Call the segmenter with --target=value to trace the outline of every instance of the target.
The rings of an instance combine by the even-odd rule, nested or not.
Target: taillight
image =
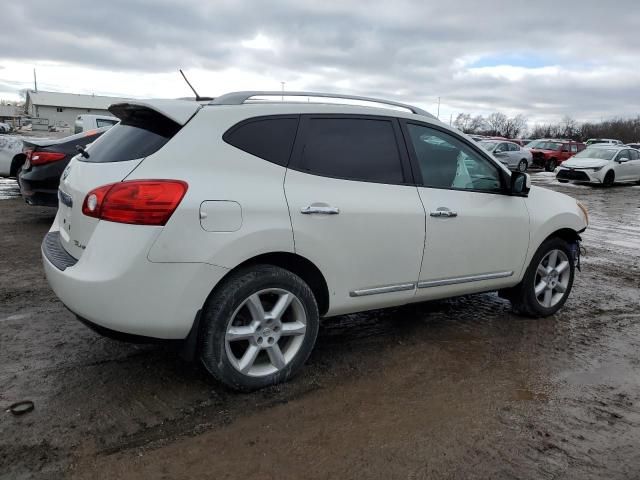
[[[102,186],[90,191],[83,202],[82,211],[85,215],[103,220],[121,223],[144,225],[165,225],[183,198],[187,190],[188,186],[186,182],[175,180],[131,180]]]
[[[66,157],[66,153],[57,152],[37,151],[33,151],[27,154],[27,158],[32,165],[41,165],[58,161],[63,159]]]

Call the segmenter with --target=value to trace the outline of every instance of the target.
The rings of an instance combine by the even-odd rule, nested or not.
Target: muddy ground
[[[325,320],[316,347],[304,372],[290,383],[251,394],[234,394],[208,378],[200,366],[183,362],[172,348],[157,345],[137,346],[102,338],[76,321],[55,298],[44,279],[38,247],[54,216],[51,209],[28,207],[18,199],[10,181],[0,182],[0,259],[0,478],[90,478],[332,479],[337,478],[523,478],[626,479],[640,476],[640,187],[620,186],[609,189],[558,185],[548,174],[534,174],[534,182],[571,194],[589,206],[592,224],[584,236],[583,270],[564,309],[553,317],[534,321],[512,315],[509,304],[492,293]],[[3,411],[11,402],[32,399],[36,410],[19,418]]]

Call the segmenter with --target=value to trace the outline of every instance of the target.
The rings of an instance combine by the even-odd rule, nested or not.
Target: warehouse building
[[[103,115],[111,115],[107,109],[110,104],[130,100],[124,98],[56,92],[30,90],[27,93],[25,107],[25,111],[31,118],[34,130],[47,130],[51,127],[72,127],[78,115],[86,114]]]

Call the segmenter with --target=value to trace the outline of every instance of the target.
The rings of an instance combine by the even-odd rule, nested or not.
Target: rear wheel
[[[514,311],[520,314],[533,317],[544,317],[554,314],[564,305],[573,285],[575,271],[575,267],[569,244],[561,238],[551,238],[542,244],[534,256],[521,283],[510,292],[508,296],[512,303]]]
[[[547,172],[551,172],[554,171],[557,166],[557,160],[552,158],[547,161],[545,165],[545,169]]]
[[[615,173],[611,170],[606,173],[606,174],[603,181],[603,185],[607,187],[611,187],[614,184],[615,180]]]
[[[284,269],[269,265],[258,265],[248,269],[239,271],[226,280],[208,300],[203,311],[203,327],[201,339],[201,360],[205,367],[213,376],[233,389],[249,391],[285,381],[298,372],[306,361],[315,343],[319,324],[318,308],[312,292],[306,283],[298,276]]]
[[[526,172],[528,167],[528,162],[525,160],[527,159],[522,159],[519,163],[517,169],[521,172]]]

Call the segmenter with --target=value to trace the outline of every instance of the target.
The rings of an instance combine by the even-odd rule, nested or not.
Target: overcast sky
[[[280,89],[283,80],[288,90],[312,90],[369,95],[415,103],[435,114],[441,96],[440,118],[446,121],[459,112],[525,114],[532,123],[557,120],[568,114],[581,121],[623,116],[637,116],[640,112],[640,7],[637,0],[482,1],[473,0],[427,1],[396,0],[380,2],[316,0],[251,1],[173,0],[106,0],[99,2],[64,0],[24,0],[0,4],[2,32],[0,47],[0,99],[17,100],[19,90],[33,87],[33,67],[37,69],[39,89],[136,97],[179,97],[191,94],[176,69],[183,68],[201,95],[215,96],[225,92],[243,89]]]

